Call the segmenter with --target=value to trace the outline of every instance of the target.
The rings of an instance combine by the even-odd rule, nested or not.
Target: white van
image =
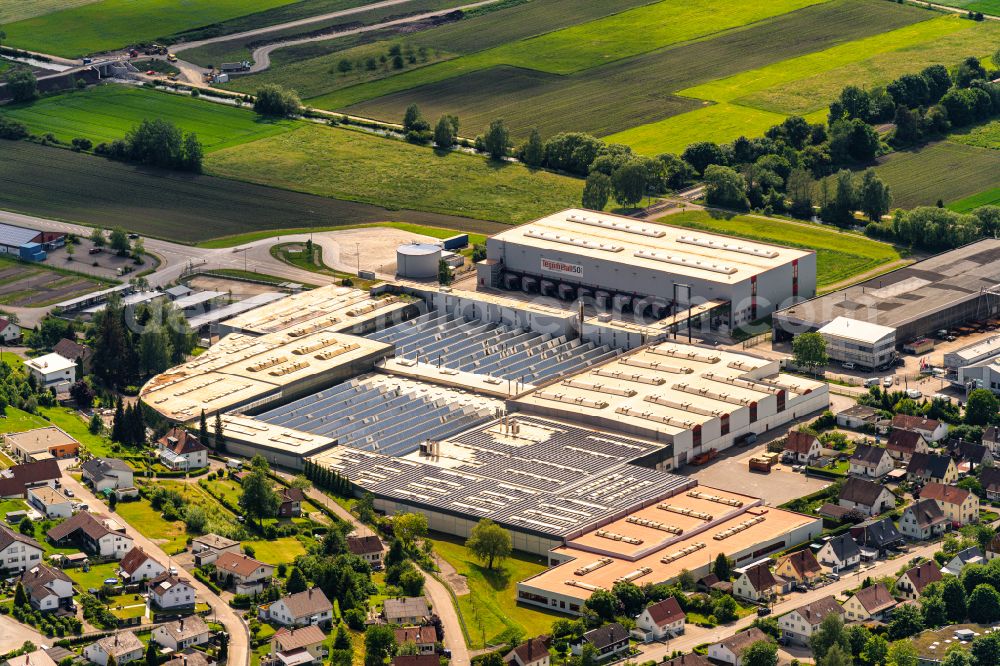
[[[239,459],[229,458],[227,460],[227,467],[238,470],[242,470],[242,463]]]

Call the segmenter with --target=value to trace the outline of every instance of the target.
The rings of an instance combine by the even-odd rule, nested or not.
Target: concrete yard
[[[749,458],[764,452],[765,447],[757,445],[752,447],[729,449],[715,461],[703,467],[684,466],[679,472],[697,480],[702,484],[754,496],[763,499],[766,505],[777,506],[796,498],[821,490],[829,485],[830,480],[810,477],[792,470],[790,466],[782,464],[776,465],[769,474],[749,471]]]

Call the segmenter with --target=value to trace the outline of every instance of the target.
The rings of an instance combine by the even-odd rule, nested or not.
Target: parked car
[[[915,400],[920,399],[923,395],[921,391],[917,389],[911,388],[906,391],[908,397]]]
[[[872,377],[874,378],[869,378],[865,380],[864,385],[866,388],[870,388],[874,386],[878,386],[880,383],[880,379],[876,377]]]
[[[67,487],[64,491],[65,496],[72,498],[76,495],[75,494],[73,490]]]
[[[103,251],[102,248],[98,247],[91,247],[88,252],[92,255],[101,253]]]
[[[852,370],[855,368],[855,364],[852,362],[844,362],[843,364],[843,368],[845,369]]]
[[[757,616],[763,617],[771,614],[771,608],[767,606],[761,606],[757,608]]]
[[[139,238],[140,237],[138,233],[128,233],[128,238],[134,240]]]
[[[882,379],[882,385],[886,388],[891,388],[893,384],[893,379],[891,376],[887,376]]]

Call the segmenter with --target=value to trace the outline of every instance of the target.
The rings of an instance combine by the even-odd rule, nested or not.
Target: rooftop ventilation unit
[[[610,404],[606,401],[583,397],[573,397],[563,393],[558,393],[547,391],[538,391],[535,395],[540,398],[563,403],[583,406],[595,409],[601,409],[605,408]]]
[[[711,410],[696,406],[689,402],[682,402],[674,400],[655,394],[651,394],[644,397],[644,401],[682,411],[709,417],[720,417],[724,412],[721,410]]]
[[[675,255],[665,254],[650,250],[638,250],[633,253],[635,257],[698,269],[720,274],[731,275],[737,272],[736,268],[728,265],[708,262]]]
[[[678,366],[658,361],[652,361],[634,357],[630,356],[622,358],[620,362],[625,365],[678,374],[692,374],[693,368]]]
[[[713,516],[707,513],[691,509],[692,508],[678,506],[665,503],[657,504],[658,509],[666,511],[700,519],[705,521],[709,521],[713,520]]]
[[[610,229],[650,237],[660,238],[666,235],[666,231],[661,228],[644,226],[617,220],[612,220],[574,214],[570,214],[566,219],[567,221],[606,229]]]
[[[574,580],[568,580],[564,582],[568,586],[576,587],[588,590],[592,592],[603,588],[599,586],[586,583]]]
[[[636,391],[632,389],[625,389],[605,384],[587,381],[580,379],[569,379],[562,382],[565,386],[598,392],[616,396],[629,397],[636,395]]]
[[[612,564],[613,560],[610,558],[604,557],[606,558],[601,558],[592,563],[574,570],[574,574],[578,576],[583,576],[605,566]]]
[[[679,428],[687,430],[693,429],[696,425],[693,421],[678,419],[670,416],[657,414],[649,411],[643,411],[635,407],[629,406],[622,406],[615,409],[616,413],[627,416],[644,419],[669,425]]]
[[[283,356],[276,356],[259,361],[247,367],[248,372],[256,372],[278,365],[287,361],[287,357]]]
[[[720,541],[728,538],[748,529],[757,524],[765,520],[765,516],[758,516],[742,522],[732,527],[715,534],[713,538]]]
[[[524,233],[527,237],[589,249],[598,250],[615,253],[623,251],[624,247],[620,245],[600,243],[596,241],[553,233],[529,229]]]
[[[595,532],[596,536],[603,538],[620,542],[628,543],[634,545],[639,545],[643,543],[643,540],[611,532],[607,530],[600,529]]]
[[[591,373],[598,376],[651,385],[662,385],[666,382],[665,378],[660,377],[653,375],[638,373],[629,373],[619,370],[614,370],[607,368],[597,368]]]
[[[641,567],[618,578],[615,582],[631,582],[646,575],[647,575],[653,571],[651,567]]]
[[[694,552],[696,552],[706,547],[706,545],[702,542],[696,542],[682,549],[669,554],[660,559],[661,563],[668,564]]]
[[[645,527],[662,531],[677,535],[683,534],[683,529],[657,521],[634,516],[630,516],[625,519],[629,523],[639,525]]]
[[[695,349],[687,348],[681,348],[670,345],[659,345],[648,350],[651,354],[666,356],[673,358],[684,358],[699,362],[711,364],[717,363],[722,360],[720,356]]]
[[[696,490],[692,490],[686,494],[690,497],[727,505],[735,507],[742,507],[743,503],[741,500],[722,497]]]
[[[763,258],[775,258],[779,256],[779,253],[773,249],[735,243],[688,235],[682,235],[677,238],[677,243],[684,243],[717,250],[722,250],[735,252]]]

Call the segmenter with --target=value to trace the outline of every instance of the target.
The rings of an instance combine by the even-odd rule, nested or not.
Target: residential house
[[[9,528],[5,525],[0,524],[0,571],[10,572],[21,572],[34,567],[42,561],[43,551],[42,547],[33,539]]]
[[[808,645],[811,637],[818,629],[823,620],[834,613],[843,617],[845,609],[838,603],[833,595],[828,595],[794,610],[778,619],[778,625],[785,640],[801,645]]]
[[[876,479],[881,478],[895,467],[893,458],[885,448],[862,444],[857,446],[849,461],[849,474]]]
[[[114,663],[121,665],[144,658],[144,644],[130,631],[122,631],[101,638],[84,648],[83,655],[91,662],[103,666],[107,666],[110,657],[114,657]]]
[[[159,626],[153,630],[151,639],[163,648],[178,652],[191,647],[208,643],[210,636],[209,627],[199,615],[195,614]]]
[[[134,547],[134,540],[126,535],[123,527],[107,517],[95,515],[85,511],[81,511],[50,529],[47,533],[48,539],[58,546],[74,544],[92,555],[120,560]]]
[[[0,497],[7,498],[24,498],[28,488],[46,485],[55,489],[55,482],[61,478],[62,473],[56,460],[51,458],[34,462],[30,462],[16,465],[4,470],[0,470]],[[10,441],[9,434],[6,440]]]
[[[904,463],[909,462],[911,456],[915,453],[927,453],[929,449],[927,442],[917,431],[895,429],[891,431],[885,446],[887,450],[893,458]]]
[[[0,317],[0,342],[7,344],[21,340],[22,332],[20,326],[12,321],[11,321],[9,317]]]
[[[208,464],[208,450],[195,435],[182,428],[174,427],[157,441],[159,461],[166,467],[172,470],[191,470],[205,468]]]
[[[848,598],[844,605],[846,613],[846,621],[861,621],[865,622],[875,620],[880,621],[885,619],[897,603],[884,583],[878,583],[860,590]]]
[[[82,464],[82,480],[92,486],[95,492],[102,492],[106,490],[125,489],[134,487],[133,476],[133,470],[128,464],[121,460],[113,458],[94,458]]]
[[[423,624],[430,614],[430,609],[425,596],[417,597],[403,597],[386,599],[383,606],[383,618],[388,624],[407,625]]]
[[[978,547],[970,547],[956,553],[941,569],[942,573],[950,574],[958,577],[967,564],[981,564],[986,561],[982,553]]]
[[[926,540],[939,537],[949,529],[951,523],[949,519],[944,513],[937,501],[929,498],[923,498],[905,508],[899,521],[899,529],[903,535],[911,539],[920,540]]]
[[[261,591],[270,581],[274,572],[274,567],[242,554],[227,551],[220,554],[215,562],[217,579],[227,587],[234,587],[237,594],[251,594]]]
[[[850,534],[862,551],[862,556],[872,559],[878,557],[885,557],[890,550],[896,550],[902,547],[905,542],[904,536],[898,530],[889,516],[882,519],[871,519],[855,526],[850,529]]]
[[[373,570],[380,570],[383,566],[383,561],[385,549],[383,544],[379,537],[374,535],[364,536],[349,535],[347,538],[347,546],[350,553],[364,560],[371,566]]]
[[[1000,556],[1000,533],[998,533],[991,541],[986,550],[985,556],[988,561]]]
[[[72,516],[72,501],[60,492],[45,485],[27,489],[27,495],[28,503],[40,511],[48,518],[68,518]]]
[[[912,482],[923,483],[932,482],[946,484],[950,484],[958,481],[958,471],[954,461],[950,456],[921,453],[914,453],[911,457],[906,469],[907,479]]]
[[[270,604],[260,607],[260,612],[262,619],[287,626],[300,626],[314,624],[327,627],[332,623],[333,615],[333,605],[320,588],[312,588],[301,592],[287,595]]]
[[[946,517],[954,524],[963,525],[978,522],[980,509],[978,497],[970,491],[962,488],[935,483],[927,483],[920,492],[920,497],[934,500],[938,503]]]
[[[322,664],[327,654],[327,650],[324,644],[325,634],[318,626],[311,625],[303,627],[281,627],[274,635],[271,640],[271,652],[282,666],[298,666],[304,664]]]
[[[302,502],[305,501],[305,495],[302,489],[291,487],[284,487],[279,490],[279,517],[287,518],[298,517],[302,515]]]
[[[955,449],[961,461],[970,463],[971,469],[992,466],[994,463],[994,457],[988,446],[966,441],[961,441]]]
[[[732,582],[728,581],[720,581],[718,577],[714,573],[710,573],[696,581],[696,590],[700,592],[707,592],[716,591],[727,594],[732,594],[733,588]]]
[[[734,570],[735,579],[733,589],[735,596],[754,602],[768,601],[780,592],[784,581],[777,580],[770,570],[771,561],[767,559]]]
[[[906,571],[896,580],[895,587],[897,594],[907,599],[917,600],[925,587],[931,583],[942,580],[942,574],[934,560],[929,560]]]
[[[53,611],[70,603],[74,597],[73,581],[61,570],[43,564],[39,564],[21,573],[19,580],[28,597],[30,603],[35,609],[45,611]]]
[[[56,666],[56,663],[45,649],[36,649],[34,651],[5,659],[0,662],[0,666]]]
[[[195,558],[195,565],[200,567],[206,564],[214,563],[222,552],[228,552],[236,554],[240,554],[240,542],[223,537],[219,535],[211,533],[192,539],[192,552]]]
[[[5,438],[10,447],[14,458],[25,463],[37,462],[54,458],[59,459],[71,458],[79,454],[79,442],[61,429],[55,426],[48,426],[15,433],[7,434]]]
[[[126,583],[137,583],[158,577],[166,571],[166,567],[149,555],[140,547],[134,547],[123,557],[119,565],[119,574]]]
[[[878,410],[873,407],[856,404],[836,414],[836,422],[838,426],[851,429],[860,430],[869,426],[874,427],[878,425],[883,419]]]
[[[176,575],[166,572],[149,581],[149,602],[155,608],[166,610],[193,609],[196,603],[196,591],[187,579],[180,578]]]
[[[809,586],[821,576],[822,569],[814,553],[808,549],[803,549],[779,558],[775,565],[775,573],[782,578],[803,585]]]
[[[401,645],[411,643],[416,647],[417,654],[431,654],[435,653],[438,637],[436,629],[433,625],[421,625],[423,626],[396,628],[394,631],[397,645]],[[531,640],[541,640],[539,638]]]
[[[684,633],[686,617],[676,598],[671,596],[659,602],[652,604],[646,608],[637,616],[635,633],[639,634],[640,639],[646,641],[662,640],[670,636],[675,636]]]
[[[662,662],[662,666],[712,666],[712,664],[707,657],[692,652],[674,658],[666,662]]]
[[[803,464],[808,464],[814,459],[821,456],[822,446],[818,439],[815,435],[797,430],[789,430],[784,446],[784,451],[793,455],[796,462]]]
[[[62,338],[53,348],[53,351],[61,356],[74,362],[74,364],[81,364],[84,376],[92,371],[92,361],[94,350],[87,346],[66,338]]]
[[[213,666],[216,662],[212,660],[204,653],[195,649],[188,649],[179,653],[175,653],[174,657],[164,662],[161,662],[160,666]]]
[[[838,504],[848,509],[856,509],[869,515],[874,516],[894,508],[896,499],[895,495],[887,488],[877,483],[856,477],[851,477],[844,483],[838,498]]]
[[[52,388],[57,390],[66,389],[76,381],[76,374],[77,370],[75,362],[53,352],[25,361],[24,366],[35,379],[38,386],[46,391]]]
[[[914,416],[902,414],[896,414],[892,420],[892,428],[896,429],[916,432],[929,442],[937,442],[943,439],[947,434],[949,425],[945,422],[920,416]]]
[[[844,533],[829,539],[818,551],[818,559],[820,563],[829,567],[835,572],[850,568],[859,564],[861,557],[861,550],[849,533]]]
[[[979,479],[987,500],[994,501],[1000,500],[1000,467],[990,466],[982,468],[979,472]]]
[[[629,637],[628,633],[621,624],[614,622],[584,633],[582,642],[572,648],[573,654],[581,654],[583,645],[588,643],[596,649],[596,660],[603,661],[617,656],[629,651]]]
[[[439,657],[436,655],[395,655],[390,662],[390,666],[439,666]]]
[[[729,664],[733,666],[743,666],[742,656],[750,646],[759,641],[770,641],[769,636],[755,626],[709,646],[708,657],[715,662]]]
[[[1000,426],[991,426],[985,429],[982,439],[982,443],[989,448],[993,455],[1000,455]]]

